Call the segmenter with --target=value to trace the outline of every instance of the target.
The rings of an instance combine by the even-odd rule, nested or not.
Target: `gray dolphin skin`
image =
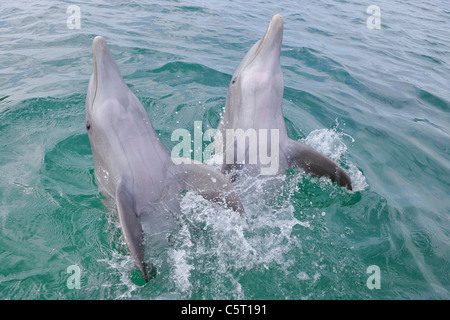
[[[101,193],[106,197],[115,201],[122,231],[126,242],[146,282],[148,278],[144,254],[143,229],[140,219],[143,214],[155,214],[149,208],[161,208],[160,202],[176,199],[183,190],[191,190],[212,201],[220,203],[240,213],[244,212],[242,204],[231,183],[221,172],[201,163],[193,163],[176,165],[172,160],[169,152],[160,141],[143,106],[125,83],[103,37],[97,36],[93,41],[94,71],[89,82],[86,100],[86,125],[93,156],[96,182]]]
[[[249,168],[249,172],[255,172],[254,168],[263,168],[262,153],[259,149],[259,158],[252,163],[250,151],[258,149],[252,149],[249,129],[260,133],[259,139],[255,139],[260,150],[264,141],[264,150],[272,156],[272,162],[276,162],[271,172],[278,172],[293,166],[298,167],[311,175],[320,177],[325,176],[350,190],[352,189],[350,177],[340,166],[314,149],[288,137],[286,126],[282,112],[282,105],[284,85],[280,61],[280,56],[283,34],[283,18],[277,14],[272,19],[262,39],[255,43],[245,56],[237,68],[230,83],[223,115],[218,127],[215,139],[219,139],[221,143],[216,145],[216,150],[223,155],[222,172],[228,173],[234,169]],[[245,133],[244,138],[249,140],[249,144],[239,144],[236,137],[227,133],[231,130],[240,130]],[[237,156],[240,152],[245,154],[241,161],[237,161]],[[266,132],[273,132],[277,134],[272,136]],[[262,139],[260,132],[266,133]]]

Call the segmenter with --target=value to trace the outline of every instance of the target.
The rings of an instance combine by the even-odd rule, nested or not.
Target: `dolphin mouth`
[[[249,64],[253,62],[264,50],[268,46],[274,45],[278,45],[279,50],[281,49],[281,45],[283,32],[283,24],[284,26],[282,15],[276,14],[272,18],[268,27],[262,39],[261,40],[257,50],[256,51],[253,58],[249,63]]]
[[[105,39],[101,36],[96,36],[93,41],[93,58],[94,62],[93,83],[94,89],[93,98],[92,102],[94,102],[96,98],[103,89],[113,88],[118,89],[119,86],[126,86],[120,73],[113,57]]]
[[[99,70],[99,63],[101,59],[109,49],[106,43],[106,40],[101,36],[96,36],[93,41],[93,52],[94,68],[94,72],[97,77]]]
[[[99,86],[99,58],[101,47],[106,46],[106,42],[104,38],[101,36],[96,36],[93,41],[93,57],[94,67],[93,78],[95,89],[92,101],[92,106],[94,102],[96,97]]]

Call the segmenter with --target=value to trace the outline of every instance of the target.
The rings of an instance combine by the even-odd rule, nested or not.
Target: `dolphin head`
[[[283,79],[280,62],[280,56],[283,34],[283,18],[277,14],[272,19],[262,39],[255,43],[245,56],[238,67],[233,76],[228,90],[226,112],[229,112],[231,117],[234,115],[242,119],[230,119],[233,127],[233,123],[240,122],[239,127],[255,127],[256,123],[260,128],[270,127],[270,122],[277,118],[282,118],[281,108],[283,95]],[[251,122],[246,125],[241,121]]]
[[[255,156],[255,145],[263,143],[270,154],[270,163],[275,164],[274,168],[278,168],[279,161],[279,147],[287,141],[287,132],[282,110],[282,105],[284,85],[280,61],[280,55],[282,43],[284,25],[282,16],[276,14],[272,18],[263,37],[253,45],[244,57],[235,72],[229,85],[225,107],[215,140],[216,151],[222,149],[223,157],[222,172],[228,172],[230,168],[229,162],[233,162],[232,155],[245,154],[243,161],[247,166],[251,161],[255,162],[262,161],[261,157]],[[245,143],[245,139],[235,139],[235,137],[228,137],[228,129],[241,130],[248,133],[249,128],[258,141]],[[258,136],[261,130],[271,130],[266,137],[262,135]],[[241,140],[242,144],[235,142]],[[231,156],[227,155],[231,151]],[[284,158],[280,160],[285,162]],[[253,149],[253,157],[251,154]]]
[[[133,180],[135,184],[143,179],[143,175],[137,177],[132,171],[137,172],[137,166],[150,165],[155,166],[161,157],[166,157],[167,151],[158,138],[144,108],[138,99],[127,86],[121,75],[104,38],[98,35],[93,41],[94,71],[89,82],[85,110],[86,116],[85,123],[89,138],[95,164],[96,178],[101,191],[114,196],[117,181],[109,181],[108,179],[118,179],[126,174],[133,175]],[[138,168],[143,172],[148,172],[148,169]]]
[[[140,118],[142,120],[142,114],[146,115],[145,111],[140,103],[125,83],[122,77],[107,45],[103,37],[97,35],[93,42],[94,71],[90,79],[86,101],[86,128],[90,138],[95,138],[95,144],[111,143],[114,137],[122,141],[131,138],[135,135],[140,135],[146,131],[146,127],[142,121],[138,122],[134,122],[133,120]],[[132,126],[127,123],[133,121]]]
[[[98,35],[93,42],[94,70],[89,83],[87,92],[85,112],[86,116],[85,123],[90,142],[94,160],[96,175],[96,179],[102,192],[112,196],[115,192],[115,185],[116,181],[108,181],[109,177],[118,175],[122,167],[120,159],[120,155],[125,153],[123,143],[126,139],[126,135],[130,136],[139,134],[138,129],[125,123],[130,118],[130,114],[138,112],[129,101],[131,96],[114,60],[104,38]]]

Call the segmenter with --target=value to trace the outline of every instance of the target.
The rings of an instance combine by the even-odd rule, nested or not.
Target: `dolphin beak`
[[[93,80],[94,92],[93,99],[91,105],[92,105],[95,100],[99,86],[99,76],[101,72],[99,69],[101,68],[102,64],[100,61],[101,59],[102,53],[106,50],[108,50],[106,42],[104,38],[100,36],[96,36],[93,41],[93,52],[94,68],[92,82]]]
[[[92,104],[98,96],[104,94],[113,96],[123,91],[121,90],[127,87],[121,75],[116,63],[106,42],[102,36],[96,36],[93,41],[93,51],[94,69],[92,81],[93,81],[93,89],[94,92]]]
[[[105,68],[104,67],[104,58],[105,54],[109,53],[109,49],[104,38],[101,36],[96,36],[93,41],[93,49],[94,71],[94,80],[96,92],[99,87],[99,78],[101,74],[101,69]]]
[[[276,13],[273,17],[266,31],[264,36],[261,41],[252,61],[261,54],[262,56],[267,51],[273,51],[269,49],[275,48],[275,52],[280,52],[282,43],[283,33],[284,24],[282,16]]]
[[[96,36],[93,41],[93,48],[94,68],[94,72],[96,72],[97,74],[99,68],[104,56],[109,53],[109,49],[105,40],[102,36]]]

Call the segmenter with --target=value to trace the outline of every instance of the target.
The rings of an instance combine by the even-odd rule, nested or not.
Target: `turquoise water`
[[[447,1],[436,1],[429,5],[416,1],[289,1],[238,2],[232,1],[118,1],[74,2],[30,1],[20,4],[2,1],[0,13],[0,299],[449,299],[450,227],[449,215],[450,77],[450,13]],[[194,131],[194,121],[202,121],[204,128],[217,127],[231,76],[248,49],[262,36],[273,14],[282,14],[285,24],[281,61],[285,84],[283,108],[290,137],[315,147],[346,167],[355,184],[351,193],[324,180],[310,177],[292,169],[278,177],[243,180],[236,185],[247,211],[244,218],[216,207],[189,191],[183,196],[176,229],[170,236],[170,245],[160,250],[147,249],[157,269],[149,283],[145,284],[124,242],[114,208],[106,208],[94,180],[93,159],[84,124],[84,106],[88,81],[93,68],[91,44],[96,35],[104,36],[127,84],[142,102],[165,146],[172,149],[171,133],[179,127]],[[368,29],[366,8],[374,3],[381,8],[381,29]],[[68,29],[68,5],[80,7],[80,29]],[[69,266],[79,266],[80,289],[68,287]],[[378,275],[366,270],[375,264],[380,269]],[[367,281],[380,284],[379,289],[368,286]]]

